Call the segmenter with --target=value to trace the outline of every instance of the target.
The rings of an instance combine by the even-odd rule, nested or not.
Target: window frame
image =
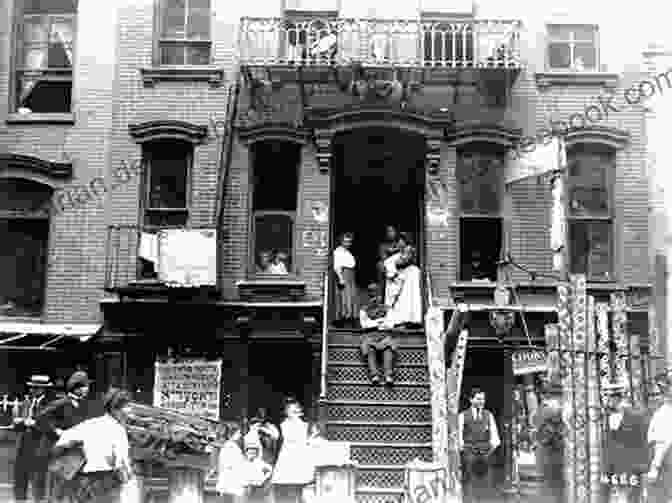
[[[609,259],[608,267],[609,271],[608,277],[597,277],[587,270],[583,273],[589,283],[611,283],[616,281],[615,253],[616,251],[615,200],[616,152],[612,149],[591,144],[581,143],[570,148],[567,153],[567,161],[568,165],[566,183],[567,197],[565,203],[565,210],[567,217],[567,241],[569,245],[572,234],[572,226],[576,223],[582,223],[590,225],[592,223],[607,223],[609,227],[609,241],[608,245]],[[606,196],[608,211],[604,213],[597,213],[586,211],[580,214],[574,214],[571,207],[572,203],[571,194],[574,187],[570,173],[570,165],[574,156],[582,154],[581,149],[587,149],[587,155],[598,153],[609,157],[608,164],[603,164]],[[568,245],[567,255],[568,259],[568,268],[571,274],[577,274],[574,269],[575,259],[572,255],[572,247]],[[585,268],[590,268],[590,256]]]
[[[153,66],[157,68],[197,68],[210,66],[214,64],[214,41],[213,37],[214,27],[214,15],[213,0],[209,0],[209,31],[207,40],[191,40],[187,38],[181,39],[163,38],[163,31],[164,23],[163,16],[166,0],[154,0],[154,23],[153,46]],[[162,64],[161,53],[162,43],[184,44],[185,48],[189,46],[208,46],[208,63],[198,65],[186,64],[174,65]],[[185,0],[187,6],[185,9],[185,17],[188,16],[189,8],[189,3],[193,0]],[[187,22],[185,19],[185,27]]]
[[[463,279],[463,244],[461,240],[462,225],[464,221],[475,220],[487,220],[498,221],[500,224],[500,254],[504,249],[507,238],[506,236],[504,206],[504,196],[505,186],[503,169],[498,175],[498,185],[499,207],[498,211],[485,212],[481,213],[463,211],[462,206],[463,193],[461,188],[462,182],[458,176],[460,168],[460,160],[464,151],[479,152],[478,146],[470,148],[467,145],[466,148],[457,149],[456,154],[455,177],[455,182],[457,185],[457,201],[459,214],[458,223],[458,241],[459,245],[457,250],[458,266],[457,274],[459,282],[483,282],[483,280]],[[506,163],[506,155],[503,150],[497,154],[501,156],[502,163]],[[497,147],[490,146],[493,151]],[[480,144],[483,147],[488,144]]]
[[[148,142],[142,146],[142,154],[143,174],[141,188],[141,213],[140,217],[144,228],[153,229],[159,229],[171,227],[176,227],[173,225],[165,225],[149,223],[151,216],[162,214],[167,215],[183,214],[185,218],[185,225],[188,225],[192,202],[192,189],[193,183],[192,178],[194,169],[195,151],[194,145],[177,140],[161,140],[158,142]],[[173,142],[184,144],[187,158],[185,178],[186,204],[186,208],[155,208],[150,206],[151,184],[151,176],[153,160],[152,155],[153,149],[162,142]]]
[[[14,5],[12,14],[11,39],[9,65],[10,70],[9,103],[10,120],[16,120],[20,122],[38,120],[43,117],[46,121],[53,120],[59,122],[74,123],[75,95],[75,75],[79,41],[78,24],[79,2],[75,2],[75,12],[68,14],[24,14],[23,3],[18,1]],[[24,67],[25,37],[25,16],[38,17],[53,17],[70,18],[72,22],[72,38],[71,45],[72,59],[70,68],[49,67],[38,70],[28,70]],[[20,105],[19,101],[20,93],[20,80],[23,75],[32,72],[41,75],[45,81],[61,81],[70,82],[70,110],[63,112],[32,112],[25,114],[19,114]]]
[[[48,285],[49,279],[50,258],[52,247],[52,241],[54,234],[54,220],[51,216],[50,212],[44,209],[44,205],[40,205],[39,209],[26,212],[20,212],[0,210],[0,220],[37,220],[46,222],[47,234],[45,241],[44,254],[44,261],[45,259],[42,281],[41,298],[41,307],[39,313],[16,316],[0,314],[0,319],[15,321],[23,319],[35,320],[43,318],[46,314]],[[50,204],[54,195],[52,187],[46,204]],[[17,178],[20,180],[31,180],[23,178]]]
[[[546,67],[548,71],[555,72],[573,72],[590,73],[599,72],[601,67],[600,48],[600,34],[599,25],[588,23],[583,24],[577,23],[548,23],[546,26]],[[576,44],[587,44],[592,42],[595,52],[595,66],[590,68],[586,67],[581,70],[576,69],[574,63],[575,59],[574,57]],[[551,44],[567,44],[570,52],[570,67],[553,67],[551,64],[551,56],[550,54]],[[578,40],[575,37],[576,30],[582,28],[591,28],[594,35],[594,41]],[[550,36],[550,31],[553,27],[569,29],[570,33],[569,39],[562,39]]]
[[[272,139],[267,141],[277,141],[293,145],[299,152],[297,163],[295,167],[297,175],[296,194],[296,206],[294,211],[280,210],[255,210],[255,170],[257,155],[256,147],[266,142],[262,140],[250,146],[249,190],[248,195],[249,206],[248,217],[248,226],[249,231],[247,242],[248,246],[247,277],[256,280],[288,281],[296,279],[298,275],[297,259],[298,255],[297,221],[299,216],[301,197],[301,171],[302,150],[300,145],[290,141]],[[261,273],[257,273],[256,238],[256,219],[257,215],[280,215],[290,217],[292,224],[292,234],[289,240],[292,245],[290,256],[291,264],[287,275]]]

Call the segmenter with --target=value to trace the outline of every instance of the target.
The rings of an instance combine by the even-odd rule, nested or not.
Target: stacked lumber
[[[169,467],[181,467],[201,469],[207,469],[210,465],[211,454],[218,443],[222,427],[219,423],[206,419],[191,416],[160,408],[134,402],[130,404],[126,424],[133,459],[140,461],[149,461]]]

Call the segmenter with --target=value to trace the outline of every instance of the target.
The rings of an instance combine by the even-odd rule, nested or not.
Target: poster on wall
[[[222,365],[222,361],[187,360],[175,362],[155,362],[154,394],[153,405],[185,414],[202,417],[218,421],[220,416],[220,392]]]
[[[512,356],[513,372],[515,376],[535,373],[546,372],[548,368],[547,359],[547,355],[545,351],[536,349],[526,349],[515,351]]]

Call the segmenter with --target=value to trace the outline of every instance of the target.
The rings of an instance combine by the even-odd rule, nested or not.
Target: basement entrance
[[[386,226],[392,225],[409,236],[418,253],[418,266],[423,267],[423,245],[425,174],[425,140],[423,136],[388,128],[368,128],[341,134],[335,139],[332,187],[332,242],[337,246],[339,235],[344,232],[354,232],[353,253],[357,259],[356,277],[362,301],[366,301],[366,285],[377,281],[378,246],[384,241]]]

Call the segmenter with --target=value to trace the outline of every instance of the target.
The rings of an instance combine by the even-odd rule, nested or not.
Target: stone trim
[[[498,144],[508,148],[513,148],[522,137],[522,129],[513,129],[497,124],[469,123],[458,123],[451,129],[446,132],[446,139],[451,146],[460,146],[475,142],[485,142]]]
[[[568,132],[565,138],[565,144],[568,149],[576,145],[589,143],[605,145],[616,150],[620,150],[624,148],[629,144],[631,137],[629,132],[615,128],[603,126],[593,126],[595,127],[585,128],[573,129]]]
[[[62,162],[49,161],[32,156],[20,154],[2,153],[0,156],[0,178],[19,177],[35,181],[55,188],[58,183],[72,178],[73,174],[73,165],[72,161]]]
[[[216,88],[221,86],[224,80],[224,68],[209,66],[157,66],[151,67],[139,68],[144,87],[154,87],[156,83],[161,81],[180,82],[208,82],[212,88]]]
[[[238,137],[243,144],[248,145],[261,141],[266,141],[270,140],[290,142],[305,145],[309,143],[311,135],[311,131],[301,128],[297,128],[290,124],[261,124],[259,125],[242,127],[238,128]]]
[[[547,88],[555,85],[559,86],[583,85],[590,86],[603,86],[607,88],[614,89],[618,86],[619,79],[619,75],[614,73],[594,72],[587,73],[571,72],[537,72],[534,77],[538,88]]]
[[[175,140],[179,140],[195,144],[201,143],[207,136],[208,130],[208,126],[200,126],[182,121],[170,120],[160,120],[156,121],[150,121],[139,124],[133,124],[129,125],[129,133],[136,143],[141,144],[157,140],[168,139]]]
[[[7,125],[18,124],[20,125],[25,124],[43,124],[66,125],[74,125],[76,121],[74,113],[56,113],[52,114],[36,113],[23,114],[17,113],[10,113],[5,121]]]

